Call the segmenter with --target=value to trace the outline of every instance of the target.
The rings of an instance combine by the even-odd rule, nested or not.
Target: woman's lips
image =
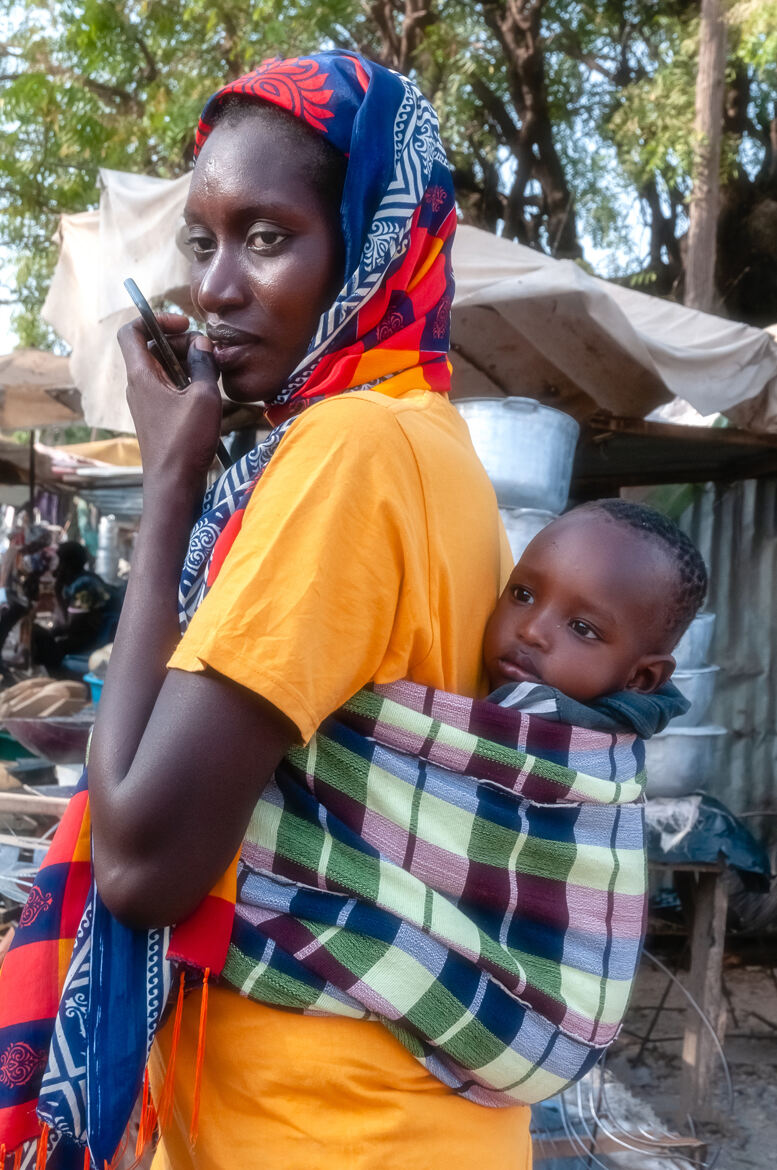
[[[536,670],[534,663],[529,659],[522,656],[514,659],[498,658],[499,669],[503,677],[516,682],[524,682],[541,683],[542,679]]]
[[[249,350],[258,344],[260,338],[253,334],[223,325],[212,325],[205,328],[206,332],[213,344],[213,355],[220,368],[225,369],[238,365],[243,359]]]
[[[215,342],[213,349],[214,359],[221,370],[232,368],[241,363],[251,348],[258,342],[254,339],[248,342],[234,343]]]

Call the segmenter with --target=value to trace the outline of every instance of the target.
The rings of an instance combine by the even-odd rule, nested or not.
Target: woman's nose
[[[237,258],[232,255],[229,249],[218,248],[194,288],[194,298],[204,316],[220,314],[225,308],[242,306],[246,300],[246,290]]]

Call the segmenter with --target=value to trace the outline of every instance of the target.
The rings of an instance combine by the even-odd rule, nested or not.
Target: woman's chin
[[[262,404],[271,400],[277,393],[277,389],[264,384],[266,380],[251,376],[247,371],[222,371],[221,376],[221,386],[224,394],[230,401],[241,404]]]

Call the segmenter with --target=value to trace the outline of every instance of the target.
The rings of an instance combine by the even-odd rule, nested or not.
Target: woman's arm
[[[251,692],[217,675],[167,671],[165,665],[179,637],[177,606],[178,583],[190,531],[218,439],[221,408],[209,342],[202,338],[188,353],[192,383],[184,392],[173,388],[147,350],[142,325],[138,322],[123,328],[120,339],[128,371],[128,395],[140,442],[144,468],[144,508],[131,574],[95,727],[89,765],[95,875],[100,893],[109,909],[124,922],[140,927],[173,923],[191,913],[225,870],[238,849],[256,800],[298,732],[280,711]],[[162,322],[169,331],[186,329],[186,320],[169,314]]]

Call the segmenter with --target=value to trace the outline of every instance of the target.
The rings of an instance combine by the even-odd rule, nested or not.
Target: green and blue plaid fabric
[[[248,997],[303,1012],[377,1018],[439,1079],[473,1101],[493,1106],[539,1102],[585,1074],[617,1033],[627,1005],[643,937],[646,885],[642,799],[644,748],[638,736],[574,726],[520,709],[475,701],[404,682],[362,691],[324,725],[305,748],[292,749],[256,809],[243,850],[235,925],[224,977]]]

